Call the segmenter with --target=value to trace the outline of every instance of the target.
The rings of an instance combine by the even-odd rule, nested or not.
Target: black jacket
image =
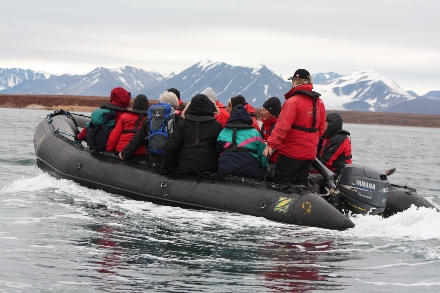
[[[185,171],[194,170],[212,172],[217,172],[218,160],[218,156],[216,150],[216,143],[218,135],[222,129],[222,125],[214,117],[206,116],[195,116],[187,114],[184,120],[178,122],[173,132],[164,147],[164,151],[162,155],[162,164],[166,167],[177,167],[178,170]],[[199,124],[199,135],[198,146],[196,142],[196,132],[197,124]]]

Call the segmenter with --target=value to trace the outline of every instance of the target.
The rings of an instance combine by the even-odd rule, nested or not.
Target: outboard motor
[[[385,210],[387,197],[388,197],[389,182],[385,173],[371,168],[353,164],[350,164],[345,167],[342,172],[337,183],[337,188],[340,192],[346,208],[354,214],[371,214],[376,215],[380,214]]]

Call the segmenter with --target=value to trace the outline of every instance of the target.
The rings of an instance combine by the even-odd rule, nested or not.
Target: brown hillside
[[[101,103],[110,101],[108,97],[86,96],[38,95],[0,95],[0,107],[7,108],[49,109],[48,110],[62,109],[70,111],[87,112],[91,112],[102,104]],[[389,125],[427,127],[435,127],[440,128],[440,115],[417,114],[399,113],[371,112],[339,111],[328,110],[328,113],[333,112],[338,113],[342,116],[344,123],[374,124]],[[256,109],[257,116],[260,116],[260,109]],[[158,101],[152,100],[151,104]]]

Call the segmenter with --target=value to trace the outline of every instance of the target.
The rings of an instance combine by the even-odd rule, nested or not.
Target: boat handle
[[[75,165],[76,169],[80,169],[81,167],[81,163],[78,163]]]
[[[167,186],[167,182],[163,182],[163,184],[162,182],[160,186],[163,188],[165,188]]]
[[[260,206],[262,209],[266,207],[267,205],[267,203],[262,202],[260,205]]]

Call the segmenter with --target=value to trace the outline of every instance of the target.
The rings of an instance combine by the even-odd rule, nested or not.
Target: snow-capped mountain
[[[0,92],[11,88],[21,83],[26,81],[37,80],[44,80],[50,77],[50,74],[42,72],[33,71],[28,69],[12,68],[0,68]]]
[[[423,96],[423,97],[431,99],[440,100],[440,91],[431,91],[429,92]]]
[[[113,87],[122,86],[132,93],[132,98],[141,93],[146,94],[149,99],[156,100],[163,91],[172,87],[177,88],[181,93],[181,99],[186,102],[209,86],[213,88],[220,102],[227,104],[228,99],[241,93],[254,107],[260,108],[267,98],[275,96],[284,102],[283,95],[292,88],[290,81],[284,80],[263,65],[251,67],[235,66],[221,62],[213,62],[208,59],[195,64],[178,74],[163,75],[157,72],[151,72],[128,66],[114,69],[98,68],[85,75],[52,75],[20,69],[0,69],[0,81],[3,89],[0,94],[53,94],[76,95],[108,96]],[[440,91],[432,91],[421,97],[404,91],[395,83],[372,70],[358,70],[346,75],[342,75],[333,72],[325,73],[317,73],[312,76],[314,83],[314,90],[319,92],[328,110],[347,110],[436,114],[440,114]]]
[[[228,99],[240,94],[244,96],[248,102],[252,104],[256,107],[261,107],[265,100],[274,96],[281,97],[290,89],[290,84],[271,71],[266,66],[262,65],[254,67],[233,66],[222,62],[213,62],[209,60],[204,60],[194,65],[154,87],[148,86],[143,89],[144,93],[151,99],[158,99],[160,94],[165,90],[172,87],[178,89],[181,93],[181,100],[188,101],[195,95],[201,92],[207,87],[211,87],[215,92],[219,101],[226,105]]]
[[[117,86],[122,86],[132,93],[136,93],[146,86],[158,83],[165,78],[158,72],[149,72],[129,66],[113,69],[108,69],[101,67],[97,68],[85,75],[69,75],[65,74],[60,76],[53,75],[46,79],[32,80],[27,80],[22,82],[15,86],[2,91],[0,93],[31,94],[52,94],[75,95],[102,96],[108,96],[112,89]]]
[[[376,72],[372,70],[357,70],[350,74],[327,80],[324,84],[315,84],[314,90],[320,93],[327,109],[340,110],[371,111],[385,111],[400,103],[414,99],[416,98],[403,90],[394,82],[380,75]]]
[[[312,80],[314,84],[325,84],[330,81],[337,78],[341,77],[341,75],[337,73],[333,72],[330,72],[326,73],[320,73],[312,74]]]

